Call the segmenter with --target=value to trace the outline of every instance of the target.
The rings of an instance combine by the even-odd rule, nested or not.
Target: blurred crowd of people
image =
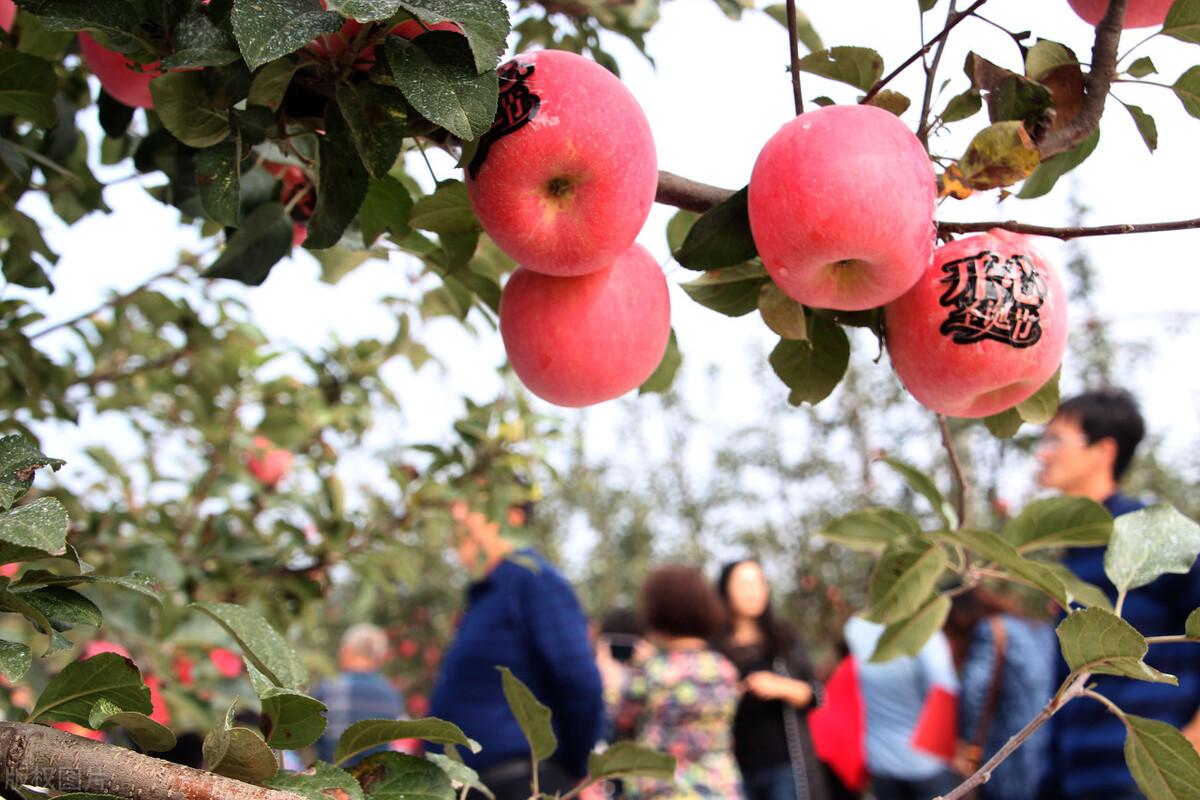
[[[462,756],[498,800],[527,800],[534,778],[529,746],[508,704],[497,665],[509,668],[551,712],[558,747],[538,765],[537,788],[548,796],[578,790],[584,799],[721,798],[752,800],[926,800],[948,794],[984,764],[1045,707],[1068,674],[1053,629],[1061,610],[1032,613],[1019,595],[971,583],[946,588],[953,599],[947,620],[916,655],[873,661],[885,627],[856,616],[845,621],[841,641],[816,643],[830,655],[817,670],[804,639],[776,615],[765,565],[751,556],[727,564],[713,580],[694,566],[663,565],[646,576],[636,608],[620,609],[591,625],[567,579],[537,551],[514,546],[483,513],[459,504],[453,509],[456,553],[471,577],[465,610],[440,663],[428,713],[455,723],[482,748]],[[1124,763],[1125,725],[1102,704],[1086,698],[1065,705],[968,796],[988,800],[1124,800],[1142,796]],[[1037,454],[1043,487],[1101,502],[1116,517],[1144,506],[1118,489],[1145,428],[1136,404],[1126,392],[1105,390],[1067,400],[1045,430]],[[404,697],[383,675],[391,650],[384,630],[360,623],[346,631],[339,650],[339,673],[321,682],[312,693],[327,706],[328,728],[312,754],[288,754],[287,767],[304,768],[308,756],[330,761],[338,736],[357,720],[405,717]],[[1145,662],[1179,678],[1179,687],[1097,675],[1091,686],[1128,713],[1169,722],[1200,745],[1200,662],[1186,646],[1153,647]],[[1190,613],[1200,606],[1200,569],[1168,575],[1123,597],[1122,615],[1147,636],[1180,634]],[[628,739],[669,755],[677,762],[673,781],[639,777],[585,785],[590,753]],[[1068,549],[1063,562],[1076,576],[1103,589],[1115,604],[1116,590],[1104,575],[1104,547]],[[509,510],[519,525],[531,511],[529,506]],[[422,746],[411,740],[392,747],[414,753]]]

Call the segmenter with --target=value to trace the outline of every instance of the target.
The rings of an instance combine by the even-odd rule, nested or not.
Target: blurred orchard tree
[[[391,754],[365,773],[322,764],[304,775],[279,770],[272,750],[304,746],[323,728],[320,704],[304,694],[309,668],[326,669],[340,616],[369,616],[391,625],[416,692],[427,686],[462,585],[445,558],[452,504],[461,500],[503,521],[509,506],[540,499],[549,481],[543,455],[558,426],[533,411],[515,384],[493,403],[467,404],[451,439],[384,454],[380,479],[346,486],[340,459],[362,445],[382,411],[404,402],[380,375],[391,360],[428,361],[422,321],[448,315],[482,336],[495,328],[503,283],[515,266],[484,232],[461,180],[443,180],[426,192],[413,175],[430,147],[469,163],[497,116],[498,66],[507,49],[572,49],[617,72],[599,32],[623,35],[639,48],[659,17],[656,0],[516,3],[493,0],[18,0],[0,0],[0,264],[6,285],[30,290],[0,298],[0,397],[5,413],[0,451],[0,550],[10,568],[0,587],[0,606],[33,627],[6,626],[0,670],[22,700],[9,705],[24,722],[69,722],[91,730],[123,727],[142,750],[170,749],[175,733],[154,718],[149,688],[135,664],[108,652],[64,665],[77,626],[109,625],[148,675],[176,675],[167,688],[180,721],[210,729],[205,755],[226,797],[292,798],[330,789],[355,797],[428,785],[447,799],[473,778],[455,766]],[[1122,591],[1200,552],[1196,524],[1169,508],[1116,524],[1094,505],[1052,500],[1006,519],[995,513],[981,476],[1021,439],[1022,422],[1046,422],[1058,402],[1056,379],[1029,400],[978,423],[897,413],[898,386],[884,370],[850,367],[850,347],[880,347],[881,309],[840,313],[803,306],[778,292],[750,237],[745,194],[660,172],[656,200],[681,209],[665,231],[678,263],[697,274],[683,289],[718,317],[756,314],[781,340],[762,367],[761,382],[782,381],[795,412],[780,402],[718,455],[711,480],[691,476],[678,458],[687,435],[688,406],[669,393],[664,402],[672,453],[654,486],[624,487],[578,451],[528,535],[552,550],[573,523],[601,531],[585,576],[593,609],[629,601],[643,565],[665,555],[697,560],[744,547],[804,568],[787,587],[807,629],[857,608],[888,625],[878,657],[914,651],[943,621],[948,578],[967,585],[997,574],[1036,587],[1070,612],[1058,635],[1084,654],[1044,716],[1085,693],[1089,676],[1115,659],[1130,678],[1155,679],[1140,661],[1148,643],[1129,626],[1119,643],[1098,636],[1121,619],[1045,556],[1056,545],[1112,542]],[[1176,0],[1132,60],[1118,50],[1124,20],[1139,2],[1114,0],[1096,21],[1093,52],[1081,55],[1029,31],[1010,31],[1010,53],[972,53],[963,77],[947,78],[940,58],[950,37],[967,36],[988,0],[918,0],[929,34],[894,66],[858,43],[827,46],[794,3],[764,9],[782,23],[780,52],[789,44],[797,114],[835,102],[824,94],[805,100],[800,77],[817,78],[846,105],[870,104],[907,117],[923,145],[945,128],[972,132],[965,153],[930,153],[944,203],[979,192],[1043,196],[1093,151],[1114,80],[1159,84],[1200,117],[1200,64],[1161,81],[1152,57],[1165,38],[1200,43],[1200,2]],[[124,165],[210,247],[70,321],[46,323],[36,294],[53,292],[56,259],[26,201],[42,198],[66,225],[107,210],[99,165]],[[422,265],[417,296],[386,300],[397,321],[391,338],[330,344],[315,353],[273,346],[221,282],[257,285],[298,246],[316,254],[332,283],[369,258],[402,252]],[[28,785],[67,790],[55,760],[85,750],[36,726],[0,722],[1,782],[19,797],[39,796]],[[1182,737],[1127,717],[1134,774],[1150,797],[1180,796],[1196,784],[1200,759]],[[1066,239],[1200,227],[1200,219],[1064,228],[993,221],[938,223],[940,237],[999,228]],[[63,467],[34,432],[112,425],[65,482],[30,490],[38,469]],[[167,796],[154,765],[97,745],[111,796]],[[381,724],[343,745],[341,756],[405,735],[470,746],[455,727],[435,721]],[[235,680],[249,680],[263,719],[257,732],[234,724]],[[673,340],[644,392],[668,392],[689,342]],[[802,459],[788,451],[774,424],[785,416],[806,426],[812,445]],[[236,679],[201,661],[215,648],[240,648],[248,677]],[[1088,378],[1111,375],[1111,347],[1095,336],[1084,357]],[[778,516],[748,526],[731,517],[748,495],[776,507]],[[1165,498],[1190,503],[1186,485],[1149,470],[1141,480]],[[1149,526],[1171,531],[1172,549],[1147,560],[1137,547]],[[894,76],[923,68],[925,92],[911,99],[891,89]],[[1148,148],[1157,148],[1157,124],[1143,108],[1125,105]],[[944,446],[954,491],[947,498],[921,470],[943,469],[937,447]],[[595,775],[629,771],[619,752],[592,765]],[[736,0],[717,0],[731,21],[756,10]],[[876,484],[883,449],[899,480]],[[849,414],[820,403],[841,387]],[[672,524],[676,535],[665,552],[651,540]],[[754,471],[769,473],[768,495],[755,494]],[[190,782],[216,779],[187,771],[172,776]],[[892,35],[864,25],[863,39]]]

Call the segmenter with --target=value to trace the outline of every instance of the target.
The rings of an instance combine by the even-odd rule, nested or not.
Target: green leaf
[[[1118,517],[1114,522],[1113,533],[1106,552],[1104,564],[1106,574],[1119,592],[1148,585],[1165,573],[1184,574],[1190,571],[1200,551],[1200,526],[1170,506],[1157,505]]]
[[[756,260],[741,265],[709,271],[698,279],[680,284],[681,288],[697,303],[727,316],[734,317],[745,315],[757,309],[760,287],[771,280],[761,262]]]
[[[919,9],[923,14],[933,9],[937,5],[937,0],[918,0]]]
[[[1041,161],[1039,151],[1020,120],[1009,120],[992,124],[975,135],[959,164],[964,180],[971,188],[983,190],[1007,186],[1030,177]]]
[[[990,433],[995,437],[1001,439],[1009,439],[1016,435],[1024,422],[1016,408],[1012,407],[996,414],[984,418],[984,423]]]
[[[0,436],[0,510],[6,510],[31,488],[34,476],[39,468],[49,466],[54,472],[65,464],[63,460],[50,458],[41,453],[31,441],[19,435]]]
[[[262,710],[262,721],[261,726],[268,746],[278,749],[295,750],[317,743],[327,727],[327,721],[322,713],[327,710],[325,704],[305,694],[275,687],[270,687],[260,694]]]
[[[592,778],[641,777],[669,781],[674,780],[676,763],[674,758],[668,755],[631,741],[618,741],[602,752],[592,753],[588,759],[588,775]]]
[[[385,752],[372,755],[354,767],[353,774],[371,800],[455,800],[456,794],[449,775],[433,762],[415,756],[392,752]]]
[[[328,10],[337,12],[348,18],[361,22],[383,21],[394,15],[400,7],[400,0],[326,0],[325,4]]]
[[[196,170],[196,180],[201,201],[208,216],[223,225],[236,227],[240,221],[240,149],[236,141],[218,143],[197,153]]]
[[[1069,607],[1070,601],[1062,582],[1047,565],[1026,558],[1007,542],[995,533],[964,528],[952,531],[944,531],[937,534],[942,540],[960,544],[986,561],[993,562],[1011,575],[1042,590],[1064,608]]]
[[[47,587],[33,590],[18,592],[19,596],[46,617],[57,630],[65,630],[79,623],[100,628],[103,622],[103,616],[99,608],[86,596],[65,587]]]
[[[802,341],[781,339],[769,356],[769,363],[776,374],[790,390],[787,402],[795,406],[805,402],[815,405],[830,395],[844,376],[849,360],[850,342],[843,328],[822,316],[814,315],[809,321],[809,338]]]
[[[507,45],[510,23],[507,9],[501,0],[401,0],[400,6],[428,25],[439,22],[452,21],[459,25],[467,39],[474,58],[474,67],[476,74],[494,70]]]
[[[675,379],[682,362],[682,356],[679,350],[674,329],[672,327],[666,349],[658,366],[652,374],[639,388],[639,394],[654,393],[664,393],[670,389]]]
[[[946,596],[939,594],[932,598],[915,613],[904,619],[887,626],[881,635],[871,659],[871,663],[882,663],[901,656],[916,656],[933,635],[943,628],[951,607],[951,602]]]
[[[1042,425],[1048,424],[1057,413],[1060,397],[1059,381],[1061,370],[1057,370],[1053,376],[1032,396],[1018,404],[1016,408],[1022,420],[1031,424]]]
[[[227,66],[239,60],[240,55],[236,41],[225,31],[216,25],[209,15],[195,11],[183,18],[173,31],[174,52],[161,60],[162,69],[171,69]]]
[[[783,339],[787,340],[806,341],[808,337],[808,326],[805,307],[787,295],[773,282],[767,282],[762,285],[759,292],[758,307],[761,318],[768,328]]]
[[[796,38],[799,43],[804,45],[810,52],[824,50],[824,45],[807,14],[796,8]],[[774,4],[762,10],[786,28],[788,27],[786,4]]]
[[[1066,590],[1071,602],[1088,607],[1097,607],[1109,611],[1113,610],[1112,602],[1100,587],[1082,580],[1063,564],[1055,563],[1043,563],[1061,582]]]
[[[1195,796],[1196,788],[1200,783],[1200,758],[1194,745],[1184,737],[1180,731],[1166,722],[1127,714],[1123,716],[1127,731],[1124,749],[1126,763],[1138,786],[1149,800],[1186,800]]]
[[[482,783],[477,772],[463,763],[449,756],[438,753],[428,753],[425,757],[445,772],[454,783],[483,795],[491,800],[495,800],[495,794]],[[453,750],[453,746],[448,746],[448,752]]]
[[[884,65],[882,57],[874,50],[863,47],[841,46],[811,53],[798,60],[800,70],[852,85],[867,92],[882,76]]]
[[[480,745],[466,736],[458,726],[444,720],[433,718],[411,720],[390,720],[378,719],[355,722],[346,729],[338,741],[334,753],[334,763],[341,763],[362,752],[397,739],[414,738],[439,744],[467,746],[472,752],[479,752]]]
[[[124,710],[105,698],[102,698],[95,703],[90,713],[88,726],[95,730],[100,730],[120,726],[129,734],[143,751],[152,752],[163,752],[173,749],[177,743],[176,737],[170,729],[155,721],[145,714]]]
[[[1075,496],[1063,496],[1032,501],[1014,518],[1006,524],[1003,533],[1006,540],[1021,552],[1050,548],[1102,546],[1108,543],[1113,531],[1113,517],[1101,504],[1087,498]]]
[[[666,234],[669,251],[673,253],[680,248],[694,224],[701,217],[697,213],[683,209],[676,211],[667,225]]]
[[[203,273],[203,277],[233,279],[252,286],[260,285],[265,281],[273,266],[292,251],[293,222],[281,204],[272,202],[258,207],[246,217],[242,227],[231,236],[220,257]]]
[[[994,122],[1010,120],[1020,120],[1035,124],[1052,105],[1051,93],[1046,87],[1017,75],[1005,77],[988,95],[988,106],[990,119]]]
[[[349,772],[326,763],[318,761],[303,773],[291,773],[281,772],[263,784],[272,788],[296,793],[309,800],[364,800],[365,796],[360,785]]]
[[[0,542],[31,550],[41,554],[56,555],[64,552],[68,530],[68,514],[61,502],[52,497],[42,497],[0,515]]]
[[[1200,118],[1200,64],[1190,68],[1179,77],[1172,88],[1189,115]]]
[[[463,37],[450,32],[435,31],[410,41],[390,36],[386,45],[387,58],[398,87],[410,104],[423,116],[463,140],[473,140],[490,129],[496,115],[499,86],[496,72],[477,74],[466,42]]]
[[[32,666],[32,650],[25,644],[4,640],[0,640],[0,673],[9,681],[14,683],[21,680]]]
[[[904,95],[898,92],[884,89],[880,91],[869,100],[867,104],[876,107],[882,108],[900,117],[911,105],[911,99]]]
[[[982,107],[982,97],[978,91],[973,88],[951,98],[941,115],[941,122],[946,123],[952,123],[968,118],[978,112]]]
[[[1058,68],[1067,65],[1077,64],[1078,60],[1074,53],[1067,47],[1057,42],[1043,39],[1035,43],[1025,54],[1025,74],[1034,81],[1039,81]]]
[[[299,689],[307,680],[307,672],[302,663],[283,638],[259,613],[251,609],[230,603],[196,602],[188,606],[208,615],[223,627],[237,642],[247,660],[263,673],[276,686],[286,689]]]
[[[502,678],[502,686],[505,697],[511,711],[530,746],[533,761],[536,763],[551,757],[557,749],[558,743],[552,726],[550,709],[538,701],[531,691],[505,666],[497,666]]]
[[[900,621],[917,612],[928,600],[948,563],[946,552],[941,546],[931,542],[906,542],[888,546],[871,575],[868,586],[869,607],[864,616],[868,620],[886,625]]]
[[[1134,61],[1127,70],[1128,74],[1135,78],[1144,78],[1152,74],[1157,74],[1157,69],[1150,57],[1141,57]]]
[[[364,245],[369,247],[379,236],[386,232],[395,239],[402,239],[410,233],[409,219],[414,203],[408,191],[398,180],[389,176],[377,181],[372,181],[369,185],[366,197],[359,211],[358,222],[362,232]]]
[[[1100,132],[1098,127],[1087,139],[1069,150],[1055,155],[1041,163],[1025,181],[1017,196],[1023,199],[1028,199],[1043,196],[1051,191],[1059,178],[1073,170],[1086,160],[1095,149],[1099,142]]]
[[[690,229],[682,245],[673,255],[682,266],[695,270],[709,270],[737,265],[756,257],[757,251],[751,234],[747,208],[748,188],[743,188],[702,215]]]
[[[166,72],[150,81],[150,91],[155,103],[155,111],[166,129],[179,141],[193,148],[206,148],[223,141],[231,131],[228,114],[224,111],[215,109],[200,72],[196,71]]]
[[[346,122],[336,103],[330,103],[326,110],[324,135],[319,142],[320,165],[317,198],[304,246],[308,249],[321,249],[336,246],[349,225],[355,218],[366,196],[369,177],[359,156]]]
[[[58,88],[58,81],[52,65],[46,60],[4,47],[0,52],[0,116],[15,115],[44,128],[53,126],[57,117],[57,108],[54,101]]]
[[[152,709],[149,691],[143,683],[140,673],[132,661],[114,653],[102,653],[91,658],[70,663],[52,678],[39,697],[28,719],[67,721],[86,726],[90,723],[91,709],[98,700],[105,699],[124,710],[150,714]]]
[[[274,111],[278,111],[294,75],[304,63],[294,58],[282,58],[270,62],[256,72],[251,83],[247,99],[247,105],[264,107]]]
[[[467,233],[480,231],[482,228],[470,202],[465,184],[457,180],[445,180],[439,183],[433,194],[419,198],[413,206],[407,222],[411,227],[443,234],[450,233]]]
[[[1158,133],[1156,123],[1153,117],[1147,113],[1139,106],[1122,103],[1133,119],[1137,129],[1148,149],[1152,153],[1158,148]]]
[[[391,88],[368,82],[358,85],[343,85],[338,87],[336,100],[367,172],[374,178],[385,178],[400,154],[408,118],[408,107],[400,93]]]
[[[928,500],[933,510],[940,516],[945,527],[949,529],[957,528],[958,523],[957,514],[954,509],[947,501],[930,478],[906,463],[896,458],[890,457],[884,457],[879,460],[888,466],[894,471],[907,483],[909,487]]]
[[[1149,666],[1142,661],[1148,650],[1145,638],[1127,622],[1109,611],[1095,607],[1070,613],[1058,626],[1057,633],[1063,657],[1074,674],[1084,672],[1114,675],[1152,682],[1178,685],[1178,680]]]
[[[856,550],[877,551],[889,545],[921,536],[922,530],[917,520],[903,512],[888,508],[876,508],[855,511],[838,518],[824,527],[820,532],[821,536]]]
[[[60,575],[44,570],[32,570],[23,574],[20,580],[12,586],[17,589],[33,586],[68,586],[99,583],[109,584],[135,591],[161,602],[164,595],[162,584],[156,579],[142,573],[136,572],[128,576],[103,576],[90,574],[82,575]]]
[[[1165,18],[1161,33],[1186,42],[1200,44],[1200,0],[1176,0],[1171,5]]]
[[[234,726],[236,704],[228,709],[223,725],[213,729],[205,738],[203,745],[204,759],[209,770],[217,774],[248,783],[260,784],[276,775],[279,766],[274,754],[258,731],[248,728]]]
[[[130,0],[106,0],[99,2],[92,0],[24,0],[21,4],[22,9],[36,16],[41,27],[53,31],[69,31],[90,30],[103,32],[113,40],[113,45],[123,51],[138,47],[138,42],[131,33],[140,27],[142,15]]]
[[[296,51],[320,35],[339,31],[344,20],[337,14],[323,11],[318,0],[235,0],[231,17],[233,32],[247,64],[253,70],[268,62]]]

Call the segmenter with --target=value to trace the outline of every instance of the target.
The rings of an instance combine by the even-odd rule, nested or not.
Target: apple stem
[[[791,80],[793,91],[795,110],[797,116],[803,113],[803,100],[800,77],[798,45],[797,18],[795,0],[787,0],[786,5],[787,23],[789,38]]]

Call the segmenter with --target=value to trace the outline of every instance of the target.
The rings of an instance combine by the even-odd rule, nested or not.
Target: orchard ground
[[[680,0],[662,6],[663,20],[646,39],[653,67],[624,40],[607,39],[604,46],[617,55],[624,80],[645,109],[657,141],[661,169],[732,189],[745,185],[760,147],[792,114],[785,29],[761,12],[748,12],[740,23],[730,22],[711,1]],[[1199,435],[1200,371],[1195,370],[1195,302],[1200,284],[1194,261],[1198,232],[1178,232],[1083,240],[1101,280],[1093,301],[1118,344],[1151,341],[1156,357],[1145,361],[1124,355],[1117,371],[1143,402],[1151,433],[1165,438],[1163,454],[1168,460]],[[179,228],[177,212],[152,200],[135,180],[105,190],[113,215],[94,215],[68,231],[32,193],[22,206],[44,224],[50,244],[63,255],[54,275],[60,291],[36,301],[54,322],[93,308],[108,292],[129,289],[173,264],[178,248],[198,248],[196,233]],[[1103,139],[1093,157],[1069,178],[1091,224],[1162,221],[1195,215],[1189,180],[1196,175],[1191,123],[1169,90],[1117,84],[1113,95],[1153,112],[1163,133],[1158,154],[1148,154],[1124,109],[1109,100]],[[392,332],[395,318],[377,299],[385,294],[405,295],[419,267],[402,256],[366,264],[334,286],[322,284],[314,259],[299,250],[258,289],[220,281],[209,289],[243,298],[271,339],[313,350],[334,335],[346,340]],[[685,349],[678,390],[700,419],[688,442],[687,461],[704,471],[720,438],[760,418],[765,394],[786,392],[779,383],[752,379],[774,339],[753,317],[731,320],[699,306],[672,287],[672,319]],[[451,319],[427,322],[423,336],[445,367],[429,364],[417,373],[397,359],[385,373],[403,401],[397,413],[380,416],[366,451],[440,438],[460,412],[459,396],[486,402],[504,388],[495,369],[505,358],[498,333],[473,337]],[[827,43],[858,43],[879,49],[889,69],[902,62],[918,34],[916,4],[873,0],[856,4],[810,3],[800,5]],[[663,404],[654,396],[620,402],[637,403],[659,452],[620,452],[620,403],[579,411],[539,405],[555,417],[586,420],[587,446],[595,454],[617,459],[633,474],[667,451]],[[1028,1],[989,5],[988,17],[1019,31],[1024,19],[1086,59],[1094,32],[1063,4]],[[943,219],[1020,219],[1052,225],[1067,225],[1072,212],[1062,190],[1045,199],[998,202],[995,193],[942,205]],[[1009,67],[1017,66],[1017,50],[1003,33],[971,19],[943,57],[943,74],[954,78],[947,96],[966,87],[960,68],[969,45]],[[672,284],[694,276],[670,260],[661,232],[675,209],[656,205],[640,240],[663,265]],[[1033,493],[1033,460],[1001,478],[1001,493],[1017,507]],[[1156,44],[1155,64],[1169,81],[1188,65],[1187,44],[1168,40]],[[86,418],[77,428],[56,430],[54,453],[68,459],[97,435]],[[347,455],[341,467],[349,483],[384,479],[368,452]],[[852,89],[804,75],[805,98],[827,94],[840,102],[853,102]],[[894,88],[919,97],[924,73],[914,64]],[[429,152],[438,179],[461,177],[449,157]],[[860,334],[852,357],[862,364],[876,355],[875,342]],[[1062,268],[1067,258],[1066,245],[1042,239],[1038,246]],[[967,142],[934,137],[934,152],[961,154]],[[780,432],[798,457],[805,452],[803,431]],[[1082,389],[1069,361],[1064,368],[1063,393]],[[895,31],[894,37],[871,37],[859,25],[868,12],[874,29]],[[409,171],[428,187],[433,180],[419,161]],[[1123,36],[1122,54],[1145,36],[1144,30]],[[932,35],[944,14],[944,1],[928,17]],[[108,425],[100,429],[115,452],[123,447]],[[122,177],[126,166],[101,171],[104,181]],[[297,366],[280,361],[272,368],[284,372]],[[1072,335],[1088,335],[1077,318]],[[922,451],[912,457],[926,462],[935,455]],[[911,414],[927,414],[912,401]],[[841,391],[825,402],[838,406]]]

